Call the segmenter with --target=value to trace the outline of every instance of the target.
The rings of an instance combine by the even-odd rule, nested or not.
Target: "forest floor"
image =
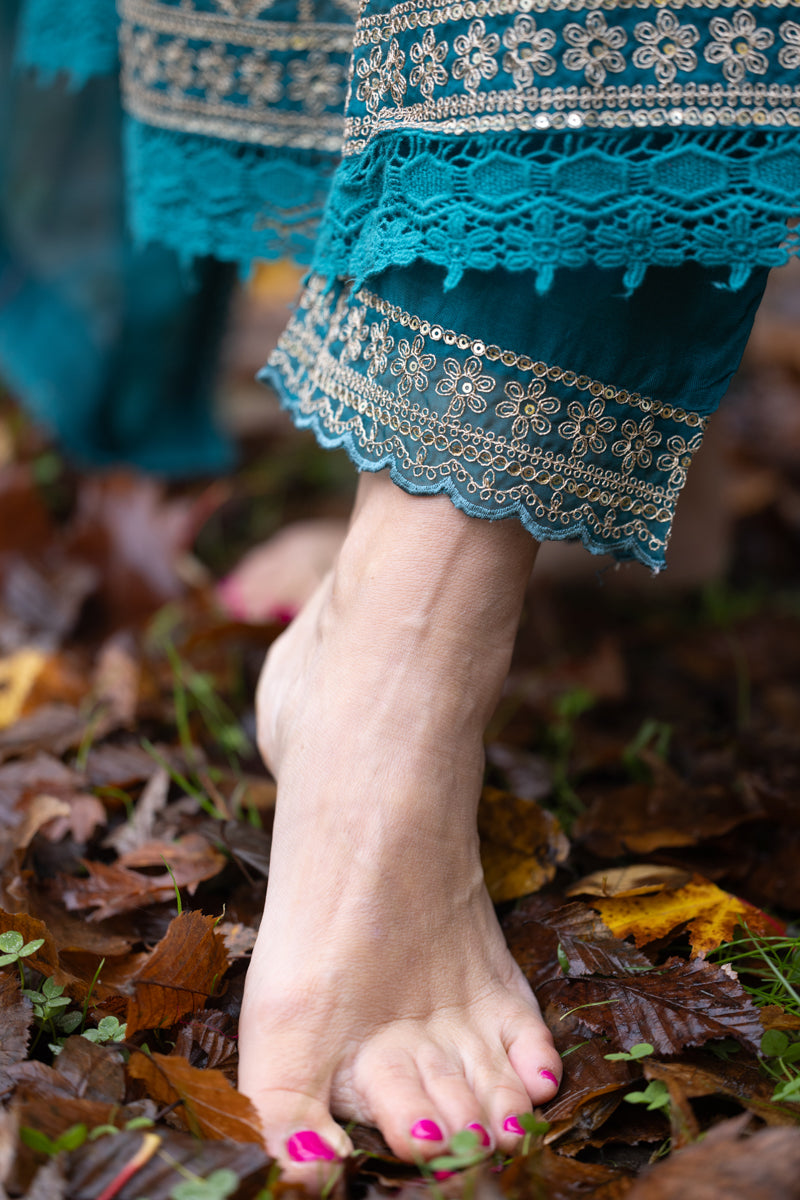
[[[534,1115],[520,1157],[475,1165],[472,1145],[455,1146],[447,1181],[394,1160],[374,1130],[353,1129],[357,1153],[331,1194],[648,1200],[800,1196],[800,323],[796,285],[769,305],[732,394],[724,434],[718,579],[680,587],[593,562],[579,576],[556,560],[532,591],[508,686],[487,736],[487,775],[480,819],[486,877],[513,952],[534,987],[564,1059],[565,1078],[557,1098]],[[252,1107],[235,1092],[237,1010],[266,885],[275,787],[254,753],[253,689],[263,654],[282,626],[231,621],[214,601],[213,583],[248,545],[291,518],[345,513],[350,468],[278,422],[248,440],[244,466],[225,484],[169,488],[130,473],[84,476],[68,467],[7,401],[0,412],[0,1194],[44,1200],[216,1200],[287,1195],[259,1142]]]

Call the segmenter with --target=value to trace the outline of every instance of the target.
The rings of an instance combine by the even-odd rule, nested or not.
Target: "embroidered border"
[[[184,4],[160,3],[155,0],[120,0],[123,97],[126,110],[137,119],[151,125],[257,145],[338,151],[341,145],[347,69],[352,43],[352,2],[339,0],[343,21],[332,20],[334,1],[297,0],[296,20],[246,19],[223,12],[206,12]],[[254,2],[249,11],[259,13],[271,6]]]
[[[490,518],[517,515],[536,537],[581,538],[591,550],[638,558],[656,568],[661,566],[675,504],[707,419],[697,414],[440,326],[394,305],[364,288],[352,296],[338,284],[329,293],[322,277],[312,275],[295,314],[270,361],[269,373],[298,424],[312,427],[324,446],[344,445],[361,470],[391,466],[393,479],[407,490],[422,493],[447,492],[467,513]]]

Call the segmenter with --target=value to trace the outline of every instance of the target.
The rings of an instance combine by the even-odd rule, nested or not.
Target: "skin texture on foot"
[[[330,1156],[296,1162],[298,1142],[319,1148],[312,1133],[335,1155],[347,1154],[350,1142],[332,1115],[377,1126],[396,1155],[410,1161],[440,1155],[453,1134],[473,1125],[486,1147],[513,1153],[522,1135],[513,1119],[556,1094],[561,1062],[526,981],[505,946],[482,876],[475,820],[483,772],[483,733],[505,679],[535,545],[516,522],[490,524],[465,517],[444,498],[411,498],[382,475],[362,478],[354,517],[335,568],[268,655],[257,696],[260,749],[279,780],[268,896],[247,980],[240,1024],[240,1087],[252,1098],[262,1122],[269,1151],[287,1164],[290,1176],[312,1184],[331,1167]]]

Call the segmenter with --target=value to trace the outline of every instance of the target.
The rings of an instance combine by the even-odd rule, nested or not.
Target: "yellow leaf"
[[[569,852],[569,843],[555,817],[536,803],[487,786],[483,791],[478,816],[482,862],[486,884],[492,900],[496,903],[514,899],[529,893],[537,892],[554,878],[558,866],[566,860]]]
[[[19,718],[26,700],[48,657],[40,651],[33,648],[22,648],[13,654],[0,659],[0,729],[8,728]]]
[[[668,936],[683,926],[687,927],[693,957],[701,957],[731,938],[737,925],[745,923],[755,932],[775,932],[774,926],[766,915],[757,908],[721,889],[699,874],[683,887],[650,895],[612,897],[589,901],[617,937],[633,936],[635,943],[639,947]]]

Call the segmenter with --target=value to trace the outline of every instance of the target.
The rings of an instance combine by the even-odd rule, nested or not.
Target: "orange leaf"
[[[482,862],[487,887],[494,903],[514,899],[538,891],[553,879],[558,865],[565,861],[569,852],[569,843],[555,817],[533,801],[526,800],[489,787],[483,790],[478,816]]]
[[[756,932],[774,932],[772,923],[759,909],[721,889],[698,874],[684,887],[651,895],[614,897],[590,901],[592,906],[599,911],[605,923],[618,938],[633,935],[637,947],[668,936],[683,926],[687,927],[693,957],[703,956],[731,938],[737,926],[745,923]]]
[[[228,967],[228,958],[223,938],[214,928],[215,918],[193,911],[180,914],[172,920],[167,932],[151,953],[133,981],[135,993],[128,1003],[127,1020],[127,1037],[139,1030],[148,1030],[175,1024],[185,1014],[194,1013],[201,1009]]]
[[[245,1143],[263,1143],[263,1136],[258,1118],[250,1100],[235,1090],[220,1070],[192,1067],[186,1059],[176,1056],[167,1056],[155,1053],[149,1056],[137,1050],[131,1057],[129,1064],[129,1075],[144,1082],[151,1097],[161,1104],[174,1104],[178,1099],[182,1102],[188,1125],[195,1131],[212,1138],[226,1138]]]

